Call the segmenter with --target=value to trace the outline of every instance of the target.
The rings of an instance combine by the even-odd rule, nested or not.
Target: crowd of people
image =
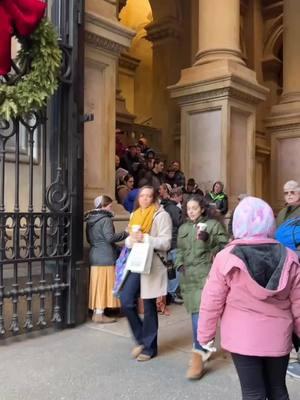
[[[120,146],[117,147],[116,162],[115,166],[116,170],[116,180],[115,191],[117,201],[124,206],[127,211],[132,212],[134,202],[137,196],[137,189],[147,185],[153,186],[155,190],[159,190],[162,184],[167,184],[172,188],[180,188],[185,191],[186,181],[184,173],[180,169],[180,163],[174,160],[167,169],[164,160],[160,159],[155,151],[147,146],[147,142],[145,138],[141,138],[138,143],[129,145],[126,150],[122,147],[120,142],[118,142]],[[187,187],[190,188],[192,182],[194,182],[192,190],[196,190],[196,183],[191,179]]]
[[[189,178],[186,185],[184,174],[180,170],[180,164],[175,160],[164,173],[164,163],[155,157],[155,152],[140,145],[140,152],[135,145],[116,162],[117,181],[116,191],[118,200],[131,212],[130,221],[126,231],[115,234],[111,211],[112,198],[100,196],[95,199],[95,209],[87,213],[87,238],[91,246],[90,257],[91,270],[89,307],[93,312],[93,321],[103,323],[110,323],[116,320],[105,315],[105,309],[120,306],[129,323],[135,343],[131,356],[141,362],[150,360],[157,355],[158,315],[160,300],[183,304],[191,317],[192,337],[192,355],[186,375],[189,380],[200,379],[205,371],[205,365],[216,349],[214,342],[219,321],[221,325],[221,347],[230,352],[239,377],[244,400],[261,399],[289,400],[285,379],[286,371],[300,378],[300,363],[295,362],[289,365],[289,356],[293,345],[298,351],[300,332],[300,273],[297,249],[300,243],[300,185],[294,181],[287,182],[284,186],[285,207],[279,213],[276,221],[271,207],[261,199],[244,194],[239,195],[238,204],[231,214],[229,224],[225,224],[224,217],[228,212],[228,201],[222,182],[215,182],[210,192],[204,194],[194,180]],[[139,243],[147,243],[152,251],[150,273],[126,272],[126,257]],[[112,295],[115,284],[115,265],[119,254],[115,244],[125,240],[126,256],[121,263],[125,266],[122,284]],[[139,314],[139,297],[143,300],[143,319]],[[174,276],[168,278],[167,265],[174,270]],[[134,199],[128,201],[130,193]]]

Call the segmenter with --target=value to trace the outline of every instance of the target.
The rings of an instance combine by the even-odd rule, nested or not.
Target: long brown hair
[[[187,204],[191,201],[197,202],[199,206],[202,210],[201,216],[207,216],[208,210],[208,204],[204,197],[200,195],[196,194],[194,194],[190,196],[187,201]]]

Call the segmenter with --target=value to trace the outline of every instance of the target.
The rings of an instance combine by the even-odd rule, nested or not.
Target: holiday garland
[[[58,45],[58,37],[55,28],[47,19],[43,19],[36,29],[29,37],[29,46],[22,46],[18,52],[16,60],[21,69],[29,59],[29,71],[13,84],[5,83],[0,81],[0,118],[7,120],[17,117],[23,116],[34,111],[38,111],[45,106],[49,97],[54,93],[58,86],[58,80],[62,59],[62,53]]]

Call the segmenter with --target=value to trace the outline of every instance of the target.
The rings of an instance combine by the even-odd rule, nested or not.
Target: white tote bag
[[[126,269],[132,272],[143,274],[150,274],[153,256],[153,247],[148,243],[134,243],[134,244],[128,257],[126,264]]]

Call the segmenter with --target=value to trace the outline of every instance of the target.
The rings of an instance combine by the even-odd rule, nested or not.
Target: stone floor
[[[195,400],[236,400],[241,399],[238,379],[229,356],[225,353],[219,353],[208,365],[207,373],[200,381],[192,382],[187,381],[184,376],[190,355],[191,341],[190,320],[182,306],[171,306],[171,316],[160,316],[159,356],[147,363],[139,363],[129,358],[132,342],[126,321],[123,317],[118,323],[109,325],[96,325],[90,322],[77,328],[58,332],[47,331],[41,335],[35,334],[26,338],[21,337],[0,342],[1,365],[0,374],[0,400],[136,400],[140,399],[145,400]],[[300,381],[287,377],[291,400],[300,400]]]

